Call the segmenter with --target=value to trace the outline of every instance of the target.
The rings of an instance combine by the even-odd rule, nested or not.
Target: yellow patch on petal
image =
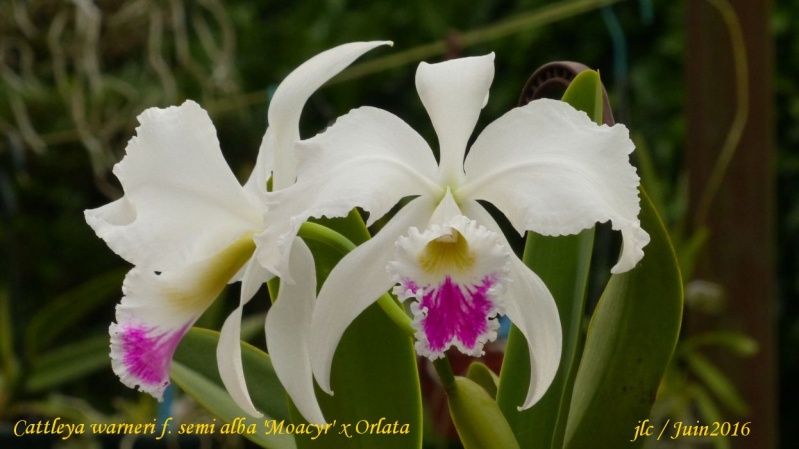
[[[188,311],[205,310],[216,298],[230,281],[252,256],[255,250],[255,244],[252,234],[246,233],[223,250],[210,258],[195,265],[196,269],[192,276],[192,285],[188,286],[179,284],[170,286],[167,293],[170,305],[181,311]]]
[[[453,230],[453,234],[440,237],[427,243],[423,251],[419,257],[419,265],[426,273],[431,274],[445,272],[450,273],[453,271],[462,272],[468,270],[474,265],[476,258],[475,254],[469,250],[468,242],[461,235],[457,230]]]

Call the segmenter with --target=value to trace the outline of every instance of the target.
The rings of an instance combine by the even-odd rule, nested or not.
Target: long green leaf
[[[33,361],[30,372],[26,377],[24,385],[25,391],[32,393],[40,392],[74,380],[80,379],[93,372],[110,366],[109,349],[109,337],[106,333],[74,343],[68,344],[40,355]]]
[[[274,449],[295,449],[296,445],[291,434],[266,434],[266,427],[261,420],[255,421],[244,413],[232,400],[224,388],[196,371],[178,362],[173,362],[172,369],[172,377],[176,384],[198,402],[229,424],[239,418],[244,426],[241,434],[263,448]],[[254,430],[250,433],[247,428]],[[268,416],[263,420],[270,420]]]
[[[266,434],[267,427],[264,421],[271,420],[290,422],[289,410],[286,404],[286,393],[275,373],[267,354],[248,344],[242,342],[242,359],[250,393],[256,408],[264,414],[263,418],[256,420],[241,410],[229,396],[219,376],[216,358],[216,349],[219,338],[218,332],[193,327],[182,340],[175,354],[172,367],[171,378],[178,386],[203,406],[226,422],[231,422],[237,418],[246,418],[245,424],[256,424],[256,431],[253,435],[245,432],[244,436],[262,447],[273,449],[295,449],[296,445],[292,436],[288,434]]]
[[[28,350],[35,352],[40,348],[51,346],[59,336],[74,329],[76,325],[99,306],[107,304],[110,298],[117,298],[121,295],[120,286],[127,270],[126,268],[111,270],[90,280],[83,284],[60,295],[51,301],[34,315],[26,329],[26,341]]]
[[[514,326],[511,331],[502,368],[497,400],[521,447],[540,448],[560,448],[570,401],[571,389],[580,355],[585,296],[594,238],[593,228],[572,236],[550,237],[528,233],[523,260],[545,283],[555,299],[559,312],[563,334],[563,349],[558,373],[544,397],[533,408],[520,412],[516,408],[524,402],[530,380],[530,363],[526,340]],[[602,85],[597,72],[585,70],[572,81],[562,99],[581,111],[587,112],[595,122],[602,123]]]
[[[612,276],[598,304],[590,324],[582,359],[577,373],[563,447],[567,449],[616,449],[620,447],[638,448],[644,443],[640,437],[632,443],[635,425],[648,416],[656,395],[657,389],[675,348],[681,323],[683,304],[682,282],[676,258],[667,233],[648,196],[641,190],[641,226],[650,234],[651,240],[644,250],[645,256],[636,268],[626,273]]]
[[[361,314],[346,331],[338,347],[331,370],[331,385],[335,395],[331,397],[317,388],[317,397],[328,422],[335,422],[335,430],[313,440],[308,436],[296,436],[299,449],[407,449],[420,448],[422,440],[422,419],[421,396],[415,354],[411,339],[392,322],[378,305],[374,304]],[[355,211],[345,219],[319,221],[341,233],[356,243],[361,243],[370,237],[359,215]],[[320,284],[341,256],[318,242],[307,241],[315,257]],[[296,423],[304,423],[302,418],[294,409],[292,415]],[[348,432],[351,438],[340,432],[345,424],[350,426]],[[383,433],[387,424],[393,433]]]
[[[692,371],[722,403],[739,416],[744,416],[749,413],[749,408],[731,380],[718,368],[709,360],[697,352],[689,353],[684,356],[685,361]]]

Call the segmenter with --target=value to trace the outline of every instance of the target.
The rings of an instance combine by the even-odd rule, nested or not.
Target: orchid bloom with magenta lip
[[[562,337],[557,307],[545,284],[515,256],[496,222],[477,200],[488,201],[501,210],[520,234],[530,230],[546,235],[574,234],[599,222],[611,221],[613,229],[622,231],[623,247],[614,274],[632,269],[642,257],[650,236],[639,225],[638,177],[628,158],[634,147],[624,126],[598,126],[583,113],[560,101],[541,100],[513,109],[486,127],[465,157],[468,142],[486,100],[494,74],[494,54],[418,66],[416,87],[439,139],[440,164],[425,141],[402,120],[384,110],[368,107],[353,110],[323,133],[298,145],[298,182],[287,189],[268,195],[272,207],[305,211],[265,232],[279,243],[260,255],[263,266],[286,269],[286,256],[280,252],[308,216],[342,216],[357,205],[369,213],[369,224],[380,218],[404,197],[414,197],[370,240],[351,252],[334,268],[321,289],[313,313],[310,342],[312,371],[321,388],[330,394],[330,370],[336,347],[348,325],[391,286],[401,301],[411,301],[417,353],[435,360],[452,346],[467,354],[480,355],[484,344],[496,338],[497,315],[505,313],[526,337],[531,361],[531,383],[521,409],[537,403],[550,384],[559,365]]]
[[[250,398],[244,378],[239,340],[243,307],[273,274],[257,262],[258,255],[271,242],[254,238],[271,223],[289,219],[268,211],[265,205],[267,181],[271,173],[276,191],[295,182],[295,164],[291,151],[299,139],[299,116],[306,101],[315,90],[367,51],[388,42],[368,42],[342,45],[317,55],[292,72],[277,89],[268,109],[270,126],[264,137],[253,173],[245,185],[239,184],[223,158],[211,119],[196,103],[189,101],[178,107],[148,109],[139,116],[140,126],[126,148],[127,156],[113,169],[126,194],[121,199],[84,213],[89,226],[120,256],[135,265],[124,280],[122,301],[116,308],[116,322],[110,326],[112,367],[125,385],[143,390],[160,400],[169,381],[172,358],[181,339],[229,282],[242,281],[239,307],[226,319],[221,331],[217,353],[220,375],[230,395],[247,414],[260,417]],[[276,373],[302,414],[312,423],[325,423],[313,391],[313,381],[308,354],[309,325],[316,287],[314,263],[308,247],[298,237],[290,242],[287,258],[293,270],[303,273],[303,282],[283,285],[266,321],[267,342]]]

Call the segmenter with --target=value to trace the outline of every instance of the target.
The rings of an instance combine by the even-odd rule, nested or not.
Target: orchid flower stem
[[[325,226],[315,223],[307,222],[302,224],[298,233],[300,237],[326,244],[344,255],[356,248],[356,245],[343,235]],[[377,301],[378,305],[382,308],[386,315],[405,333],[410,336],[415,335],[415,330],[412,325],[410,318],[398,302],[386,293],[381,296]],[[273,290],[273,286],[270,283],[270,294]]]
[[[306,222],[301,225],[298,234],[300,237],[326,244],[337,250],[343,255],[345,255],[356,248],[355,244],[343,235],[325,226],[310,222]]]
[[[433,364],[440,379],[445,389],[445,390],[449,391],[454,385],[455,381],[455,377],[453,372],[448,358],[445,355],[444,357],[433,361]]]
[[[377,301],[377,303],[391,320],[398,326],[401,331],[410,336],[413,337],[416,331],[412,325],[410,317],[405,312],[403,308],[387,293],[381,296]]]

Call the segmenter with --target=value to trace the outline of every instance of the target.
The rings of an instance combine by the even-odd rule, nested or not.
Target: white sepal
[[[244,192],[222,156],[214,127],[206,112],[192,101],[186,101],[182,106],[163,109],[149,108],[138,117],[141,124],[128,144],[125,158],[113,168],[125,192],[125,197],[99,208],[85,211],[86,221],[114,252],[135,265],[158,271],[172,270],[209,257],[223,249],[243,233],[261,227],[264,206],[254,197]]]
[[[314,262],[311,252],[301,239],[296,238],[292,246],[290,263],[292,271],[298,275],[296,284],[281,283],[277,299],[268,313],[265,329],[268,350],[276,373],[281,382],[299,411],[309,423],[322,425],[326,422],[315,395],[310,359],[309,347],[311,318],[316,297],[316,276]]]

